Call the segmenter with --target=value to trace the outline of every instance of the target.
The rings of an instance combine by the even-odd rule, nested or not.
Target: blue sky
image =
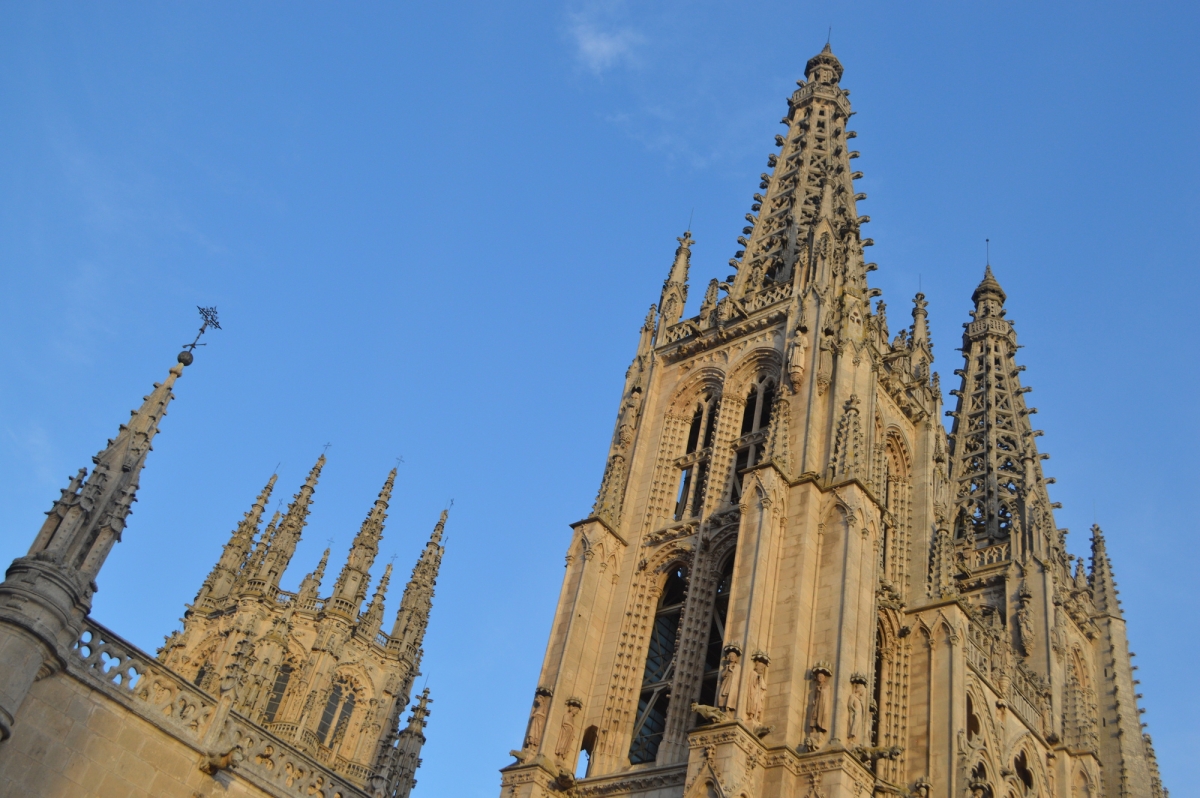
[[[495,796],[507,750],[519,744],[561,577],[570,524],[587,514],[600,478],[624,371],[688,218],[693,218],[695,284],[723,275],[795,80],[831,31],[853,100],[878,285],[897,325],[919,286],[927,296],[942,383],[953,388],[960,328],[983,268],[985,237],[1020,337],[1055,498],[1074,553],[1086,553],[1087,529],[1097,519],[1107,532],[1165,783],[1179,794],[1198,779],[1196,590],[1197,366],[1194,329],[1200,172],[1197,153],[1198,15],[1195,4],[1017,3],[443,3],[5,4],[0,14],[0,501],[7,510],[0,562],[22,554],[65,480],[98,450],[196,331],[195,305],[218,305],[223,324],[179,383],[126,534],[101,574],[94,616],[151,652],[175,625],[241,515],[278,463],[281,495],[290,498],[326,442],[332,444],[309,527],[284,584],[293,587],[332,538],[337,566],[396,456],[403,460],[376,575],[395,553],[399,588],[442,507],[454,500],[424,669],[435,701],[417,795]]]

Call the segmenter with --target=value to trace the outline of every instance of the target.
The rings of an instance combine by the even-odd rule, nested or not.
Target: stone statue
[[[825,666],[819,665],[813,669],[814,684],[812,701],[810,726],[813,731],[827,733],[831,726],[831,718],[830,705],[832,689],[829,680],[832,672]]]
[[[766,674],[769,659],[765,653],[759,651],[753,658],[753,673],[750,678],[744,712],[744,716],[751,725],[761,723],[763,719],[767,687]]]
[[[799,327],[793,334],[787,357],[787,369],[794,387],[798,384],[803,375],[805,367],[805,361],[808,345],[807,336]]]
[[[725,650],[726,658],[721,670],[717,704],[720,709],[732,711],[736,709],[739,697],[740,651],[736,646],[727,646]]]
[[[852,691],[847,703],[847,741],[852,744],[863,737],[863,729],[865,717],[865,684],[861,679],[852,679]]]
[[[575,733],[575,718],[583,704],[577,699],[569,699],[567,703],[567,711],[561,726],[555,751],[555,757],[560,760],[565,761],[573,752]]]
[[[549,696],[545,695],[543,690],[539,689],[535,695],[532,712],[528,725],[527,732],[523,745],[523,749],[533,749],[539,747],[543,735],[547,716],[547,705]]]

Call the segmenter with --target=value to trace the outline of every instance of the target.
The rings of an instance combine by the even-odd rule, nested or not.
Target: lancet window
[[[283,662],[277,673],[270,692],[264,714],[264,721],[268,723],[274,721],[283,697],[286,692],[293,670],[292,665]]]
[[[776,394],[776,386],[774,380],[762,375],[751,386],[745,403],[739,437],[734,442],[735,460],[730,497],[731,504],[740,501],[742,491],[741,476],[743,471],[756,465],[762,458]]]
[[[715,394],[707,390],[698,400],[691,419],[684,455],[677,461],[680,472],[678,490],[674,516],[676,522],[700,515],[702,509],[703,495],[708,477],[716,426],[717,402]]]
[[[655,761],[665,728],[671,695],[670,688],[675,669],[678,632],[688,581],[688,571],[684,565],[675,565],[670,569],[659,600],[651,631],[629,756],[631,765]]]
[[[705,656],[704,669],[699,704],[711,706],[715,705],[717,688],[720,672],[725,628],[730,596],[729,592],[732,581],[734,558],[734,554],[730,553],[720,569],[711,616],[709,633]]]
[[[335,682],[328,698],[317,729],[317,736],[321,743],[331,748],[340,741],[356,705],[357,697],[352,684],[344,678],[338,678]]]

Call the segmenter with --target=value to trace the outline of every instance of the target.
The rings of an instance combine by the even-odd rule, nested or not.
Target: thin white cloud
[[[571,15],[569,31],[576,45],[576,55],[582,64],[594,74],[598,75],[619,65],[633,65],[637,48],[645,41],[645,37],[633,28],[616,26],[602,22],[594,12],[578,12]]]

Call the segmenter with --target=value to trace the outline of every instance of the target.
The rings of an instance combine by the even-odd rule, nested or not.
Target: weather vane
[[[195,348],[207,344],[199,343],[200,339],[209,327],[220,330],[216,307],[207,307],[196,306],[202,318],[202,324],[195,339],[191,343],[183,345],[183,351],[178,356],[177,361],[186,366],[191,365],[194,359],[193,353]]]

